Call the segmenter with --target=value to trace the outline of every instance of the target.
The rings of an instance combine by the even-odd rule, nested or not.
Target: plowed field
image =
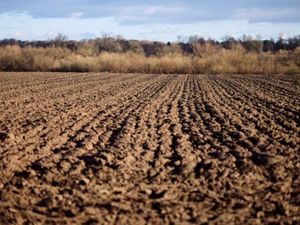
[[[0,73],[0,224],[183,224],[300,224],[300,92],[296,85],[297,76],[227,75],[174,75],[102,74]]]

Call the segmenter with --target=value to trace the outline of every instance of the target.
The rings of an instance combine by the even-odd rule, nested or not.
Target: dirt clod
[[[300,76],[244,75],[183,75],[71,73],[0,73],[0,224],[202,224],[300,224],[300,184],[299,180],[300,160],[299,148],[300,144],[300,89],[294,89],[293,81]]]

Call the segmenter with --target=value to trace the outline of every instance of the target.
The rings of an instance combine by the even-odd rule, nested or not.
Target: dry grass
[[[167,74],[204,73],[239,73],[246,74],[251,73],[280,74],[293,74],[300,73],[300,47],[293,52],[281,51],[277,53],[262,53],[248,52],[240,46],[236,46],[232,49],[228,50],[224,49],[217,49],[207,45],[200,49],[196,55],[185,55],[178,53],[168,53],[157,56],[146,57],[145,55],[132,52],[122,53],[102,53],[98,55],[92,54],[90,49],[85,49],[76,53],[67,49],[59,48],[33,48],[27,47],[22,49],[17,46],[10,46],[0,47],[0,70],[5,71],[55,71],[78,72],[101,72],[106,71],[110,72],[131,73],[163,73]]]

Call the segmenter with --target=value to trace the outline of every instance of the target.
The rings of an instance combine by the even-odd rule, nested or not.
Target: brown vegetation
[[[0,47],[0,70],[5,71],[54,71],[77,72],[99,72],[106,71],[111,72],[154,73],[252,73],[300,73],[300,68],[296,60],[300,55],[295,52],[291,53],[286,51],[282,51],[276,54],[268,53],[256,53],[246,52],[242,49],[227,50],[223,49],[213,53],[206,53],[201,56],[189,56],[177,54],[169,54],[161,56],[152,56],[148,57],[135,53],[102,53],[96,56],[87,56],[78,54],[71,52],[67,49],[51,48],[26,48],[22,49],[17,46]]]
[[[289,50],[270,51],[270,50],[263,51],[263,49],[267,49],[268,45],[256,40],[250,40],[246,39],[242,42],[238,42],[230,39],[223,42],[221,44],[196,38],[191,38],[188,43],[163,43],[140,41],[128,41],[120,39],[106,38],[97,40],[84,42],[69,42],[57,40],[51,44],[41,47],[37,44],[32,46],[26,45],[22,47],[17,44],[11,45],[4,45],[0,47],[0,70],[5,71],[54,71],[77,72],[102,72],[141,73],[155,73],[172,74],[191,73],[195,74],[208,73],[244,73],[285,74],[291,74],[300,73],[300,48],[295,45]]]

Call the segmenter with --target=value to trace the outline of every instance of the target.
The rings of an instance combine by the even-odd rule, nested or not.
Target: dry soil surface
[[[0,224],[215,224],[300,224],[300,218],[300,92],[296,81],[300,76],[226,75],[173,75],[38,73],[0,73]]]

